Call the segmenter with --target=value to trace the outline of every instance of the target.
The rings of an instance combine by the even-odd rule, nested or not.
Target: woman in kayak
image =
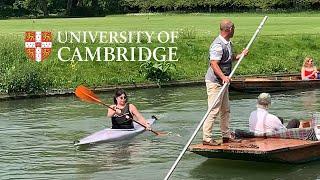
[[[304,80],[317,79],[318,75],[317,77],[318,72],[316,66],[314,66],[313,61],[314,60],[310,57],[306,57],[304,61],[303,65],[301,69],[301,79]]]
[[[122,89],[116,89],[115,94],[113,99],[115,104],[110,106],[112,108],[108,108],[108,112],[107,117],[111,117],[112,123],[112,129],[130,129],[134,128],[133,123],[133,118],[134,118],[146,127],[147,130],[150,130],[150,126],[148,123],[138,110],[133,104],[128,103],[128,98],[126,92]]]

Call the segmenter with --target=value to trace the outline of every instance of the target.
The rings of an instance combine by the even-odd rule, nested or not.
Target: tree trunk
[[[67,3],[66,15],[70,16],[72,11],[73,0],[68,0]]]
[[[40,0],[40,3],[41,9],[43,12],[45,17],[48,17],[49,15],[47,6],[48,4],[47,0]]]
[[[76,6],[81,7],[83,6],[83,0],[77,0],[77,2]]]
[[[98,2],[98,0],[92,0],[92,4],[91,4],[93,9],[96,11],[98,11],[99,7]]]

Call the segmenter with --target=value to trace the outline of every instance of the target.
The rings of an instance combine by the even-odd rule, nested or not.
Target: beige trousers
[[[220,115],[220,127],[222,135],[222,137],[228,137],[230,136],[229,127],[230,107],[229,102],[229,95],[228,88],[226,88],[222,94],[220,96],[215,106],[213,107],[204,123],[203,128],[203,141],[205,141],[209,142],[212,138],[212,131],[214,122],[216,118]],[[222,87],[222,86],[216,83],[214,83],[210,81],[206,81],[207,92],[208,98],[208,109],[212,105]]]

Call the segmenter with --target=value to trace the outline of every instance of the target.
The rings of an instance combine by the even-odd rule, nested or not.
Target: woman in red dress
[[[304,80],[317,79],[318,73],[316,66],[313,65],[313,59],[310,57],[306,57],[304,61],[303,65],[301,69],[301,79]]]

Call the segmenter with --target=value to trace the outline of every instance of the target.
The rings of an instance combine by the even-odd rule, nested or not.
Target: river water
[[[150,179],[163,179],[166,174],[206,111],[206,100],[205,87],[187,87],[128,91],[129,101],[135,104],[145,117],[156,115],[160,120],[152,127],[156,130],[170,132],[168,136],[158,137],[148,131],[132,139],[119,142],[101,144],[87,148],[78,149],[73,146],[73,141],[109,126],[111,122],[105,117],[106,109],[101,106],[82,102],[74,97],[55,97],[36,99],[17,100],[0,102],[0,179],[129,179],[133,180]],[[320,161],[297,165],[214,159],[210,159],[188,152],[183,157],[173,174],[171,179],[300,179],[320,179]],[[282,93],[272,94],[272,105],[270,112],[282,117],[286,120],[294,118],[309,118],[312,112],[320,110],[320,91],[314,90],[312,91],[294,91]],[[255,107],[257,94],[244,94],[232,92],[230,97],[231,103],[231,128],[247,128],[249,114]],[[112,103],[112,93],[98,94],[107,103]],[[202,140],[200,132],[192,143],[198,143]],[[217,132],[219,125],[215,125],[215,131]],[[220,134],[215,132],[215,137]]]

